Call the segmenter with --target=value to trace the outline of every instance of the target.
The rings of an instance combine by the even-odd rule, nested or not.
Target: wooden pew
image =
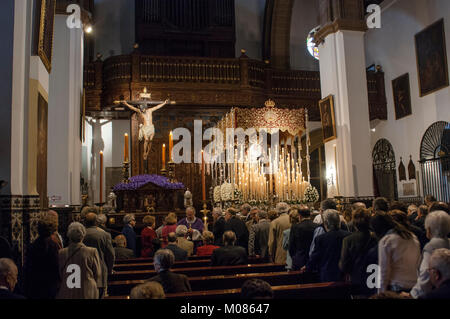
[[[241,274],[248,273],[276,272],[285,270],[285,265],[270,263],[264,263],[262,264],[253,264],[233,266],[198,267],[188,268],[177,268],[173,269],[173,272],[183,274],[189,277],[221,275]],[[139,270],[135,271],[118,271],[109,276],[109,281],[114,281],[148,279],[156,275],[155,270]]]
[[[270,285],[274,286],[305,283],[307,279],[298,271],[294,272],[281,272],[259,273],[242,274],[232,275],[222,275],[210,276],[190,277],[189,280],[192,290],[193,291],[204,291],[214,289],[230,289],[240,287],[244,284],[245,281],[256,278],[267,281]],[[108,291],[109,295],[125,295],[129,294],[132,288],[145,282],[145,280],[130,280],[126,281],[113,281],[108,283]]]
[[[147,262],[145,263],[141,262],[136,263],[118,264],[114,265],[114,271],[125,271],[146,270],[152,270],[154,267],[152,262]],[[207,257],[203,257],[203,259],[196,259],[184,261],[179,261],[175,262],[172,268],[184,268],[201,267],[205,267],[210,266],[211,259]],[[263,262],[263,259],[259,258],[249,258],[248,262],[251,264],[258,264]]]
[[[351,299],[352,287],[350,283],[338,282],[331,282],[329,283],[301,284],[290,285],[274,286],[272,288],[276,299]],[[172,294],[166,294],[166,299],[229,299],[240,299],[241,288],[234,289],[214,290]],[[105,299],[129,299],[129,296],[123,295],[121,296],[110,296]]]
[[[153,258],[133,258],[131,259],[121,259],[115,260],[115,264],[124,264],[143,263],[151,263],[153,262]],[[188,260],[199,260],[209,258],[206,256],[197,256],[196,255],[188,257]]]

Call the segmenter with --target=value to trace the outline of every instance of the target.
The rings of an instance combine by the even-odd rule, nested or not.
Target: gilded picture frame
[[[418,73],[419,91],[420,97],[428,95],[448,86],[449,86],[449,80],[447,54],[446,49],[445,32],[444,19],[440,19],[415,35],[416,60]]]
[[[333,95],[330,95],[325,98],[319,101],[319,106],[322,126],[323,138],[324,143],[331,141],[337,138],[336,129],[334,109],[334,99]]]
[[[39,30],[38,39],[38,46],[37,51],[38,55],[49,73],[51,72],[52,64],[51,65],[52,59],[53,46],[54,34],[54,22],[56,6],[56,0],[40,0]]]

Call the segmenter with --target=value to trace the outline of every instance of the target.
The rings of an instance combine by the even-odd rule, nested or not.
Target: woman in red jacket
[[[214,244],[214,236],[212,232],[208,231],[204,231],[203,234],[203,243],[204,245],[197,248],[197,256],[211,256],[212,254],[215,249],[219,248],[219,246],[212,245],[213,242]]]
[[[141,242],[142,244],[141,257],[152,257],[154,253],[153,245],[152,243],[153,239],[157,238],[157,235],[154,229],[155,225],[155,217],[148,215],[147,215],[143,218],[143,222],[145,226],[141,233]]]
[[[167,238],[169,233],[175,233],[177,225],[177,217],[175,213],[170,213],[166,216],[165,221],[165,225],[162,229],[162,244],[161,248],[165,248],[166,247],[168,243],[168,239]]]

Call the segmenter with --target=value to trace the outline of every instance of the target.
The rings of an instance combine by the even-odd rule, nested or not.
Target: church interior
[[[450,95],[448,57],[450,50],[450,0],[1,0],[0,24],[4,40],[0,61],[2,73],[0,122],[0,299],[370,299],[450,299]]]

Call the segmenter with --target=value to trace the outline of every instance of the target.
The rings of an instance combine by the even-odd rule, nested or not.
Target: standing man
[[[98,252],[100,258],[101,264],[102,274],[99,278],[99,282],[96,284],[99,289],[99,296],[101,299],[106,291],[107,285],[108,275],[112,273],[114,263],[115,255],[114,248],[113,250],[111,235],[100,228],[96,224],[97,217],[95,213],[88,213],[85,218],[86,234],[84,238],[83,242],[86,246],[96,248]]]
[[[193,229],[199,230],[200,234],[203,233],[204,227],[204,225],[201,219],[196,217],[196,212],[194,207],[190,206],[186,208],[186,217],[180,220],[177,224],[178,225],[183,225],[187,227],[188,231],[188,236],[192,237]]]
[[[224,232],[231,231],[235,234],[236,238],[236,245],[243,247],[247,251],[248,247],[249,233],[246,224],[241,219],[237,217],[237,210],[233,209],[234,208],[230,208],[226,211],[225,218],[226,221],[224,229],[226,231]]]
[[[279,215],[279,217],[272,221],[270,225],[269,236],[268,249],[269,255],[274,262],[280,264],[285,264],[287,256],[287,251],[283,249],[283,231],[291,227],[288,213],[289,209],[289,205],[285,202],[281,202],[276,205],[276,209]]]
[[[269,260],[268,248],[268,244],[270,227],[270,220],[268,219],[268,215],[266,211],[259,211],[255,217],[257,224],[252,225],[249,238],[249,246],[248,244],[249,255],[252,256],[258,255],[264,260]]]
[[[18,271],[17,267],[12,259],[6,258],[0,258],[0,299],[26,299],[22,296],[13,293],[15,287],[17,283]]]
[[[134,230],[134,228],[136,224],[135,218],[133,214],[128,214],[124,216],[123,220],[124,226],[122,230],[122,234],[126,237],[127,243],[127,248],[132,250],[135,256],[138,256],[136,248],[136,234]]]

